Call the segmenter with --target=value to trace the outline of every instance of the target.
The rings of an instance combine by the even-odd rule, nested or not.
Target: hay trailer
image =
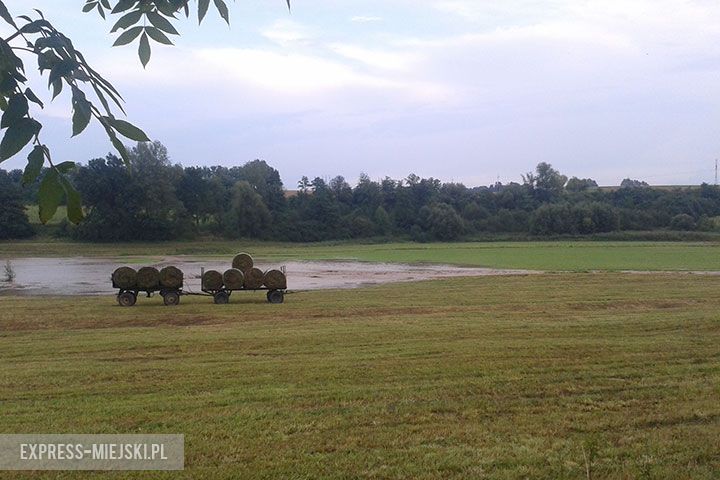
[[[205,294],[212,296],[215,304],[225,304],[229,303],[230,295],[234,292],[251,291],[255,292],[260,291],[266,291],[266,297],[268,302],[274,304],[280,304],[284,302],[284,298],[285,290],[270,289],[265,287],[261,288],[251,289],[246,288],[236,289],[228,289],[224,288],[219,290],[203,290]]]
[[[183,292],[182,288],[176,289],[171,289],[161,288],[142,290],[134,290],[124,289],[119,287],[113,283],[113,288],[118,288],[117,300],[119,305],[125,307],[129,307],[134,306],[140,293],[145,293],[149,299],[154,293],[158,293],[162,296],[164,304],[167,306],[174,306],[180,304],[180,295],[186,295],[189,293]]]
[[[227,304],[233,292],[252,292],[265,291],[268,303],[279,304],[283,303],[287,287],[285,266],[278,270],[273,270],[264,273],[256,268],[252,268],[243,273],[238,269],[233,268],[222,273],[212,270],[201,272],[201,289],[203,293],[212,296],[215,304]],[[273,277],[271,273],[276,273],[278,277]]]
[[[118,289],[117,300],[122,307],[130,307],[135,305],[138,296],[141,292],[146,294],[148,298],[159,292],[166,306],[178,305],[183,294],[183,272],[175,267],[169,266],[159,271],[153,267],[144,267],[137,271],[128,267],[117,268],[111,277],[113,288]]]
[[[135,306],[139,293],[144,293],[149,298],[158,293],[162,296],[164,304],[168,306],[174,306],[180,304],[180,297],[185,295],[204,296],[212,297],[215,304],[228,304],[232,292],[248,291],[252,292],[265,291],[268,302],[274,304],[284,303],[284,296],[287,290],[287,285],[285,268],[263,272],[255,268],[250,269],[244,274],[236,269],[231,269],[222,274],[216,271],[202,271],[201,278],[201,287],[202,293],[189,292],[184,290],[183,272],[174,267],[166,267],[160,271],[152,267],[144,267],[137,271],[128,267],[120,267],[111,276],[113,289],[118,289],[117,300],[120,306],[127,307]]]

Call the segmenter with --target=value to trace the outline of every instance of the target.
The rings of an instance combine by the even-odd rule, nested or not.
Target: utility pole
[[[719,185],[718,184],[718,159],[716,159],[715,162],[715,186]]]

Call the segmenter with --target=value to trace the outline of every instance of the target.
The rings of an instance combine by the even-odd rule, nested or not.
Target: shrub
[[[463,233],[464,229],[463,220],[451,206],[445,203],[439,203],[429,207],[426,220],[427,230],[435,239],[444,240],[455,240]]]
[[[697,227],[695,220],[693,217],[687,214],[680,214],[673,216],[670,222],[670,228],[673,230],[688,231],[695,230]]]

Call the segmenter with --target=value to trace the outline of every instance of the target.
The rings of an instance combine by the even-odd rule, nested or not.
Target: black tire
[[[229,302],[229,294],[226,292],[221,292],[223,291],[215,293],[214,298],[214,303],[217,304],[228,304]]]
[[[269,292],[268,291],[267,298],[269,303],[275,304],[279,304],[283,303],[284,299],[284,293],[281,291],[277,290],[273,290]]]
[[[174,291],[168,291],[170,292],[165,292],[163,296],[164,304],[167,306],[174,306],[179,304],[180,302],[180,296],[178,292]]]
[[[135,305],[137,299],[136,295],[132,292],[123,292],[118,295],[117,300],[119,305],[125,307],[131,307]]]

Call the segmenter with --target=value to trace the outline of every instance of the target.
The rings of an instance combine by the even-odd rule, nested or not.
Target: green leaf
[[[78,88],[73,86],[73,91],[72,104],[73,108],[72,127],[72,137],[73,137],[83,132],[88,125],[91,119],[91,109],[92,105],[86,98],[85,94]]]
[[[38,66],[41,72],[45,70],[49,70],[53,68],[53,67],[62,60],[53,52],[48,51],[38,54]]]
[[[113,33],[120,29],[126,29],[135,24],[139,22],[142,16],[142,11],[133,11],[126,14],[119,19],[115,24],[109,33]]]
[[[64,59],[52,67],[48,80],[48,84],[50,85],[55,82],[62,79],[64,77],[68,76],[72,73],[74,69],[78,67],[78,63],[73,59]]]
[[[5,128],[10,126],[22,118],[27,116],[29,111],[28,101],[24,95],[19,93],[10,97],[7,108],[3,114],[0,123],[0,128]]]
[[[219,12],[221,16],[226,22],[228,25],[229,23],[229,13],[228,8],[224,0],[214,0],[214,3]]]
[[[58,50],[62,49],[68,46],[66,41],[58,35],[53,35],[46,37],[40,37],[35,41],[35,45],[36,49],[43,50],[47,48]]]
[[[24,92],[28,100],[38,105],[42,108],[44,108],[44,104],[43,103],[34,93],[30,88],[26,88],[25,92]]]
[[[139,26],[129,29],[122,33],[116,40],[112,46],[118,46],[125,45],[131,42],[137,38],[143,31],[143,27]]]
[[[59,173],[64,174],[68,173],[69,172],[76,168],[77,164],[75,162],[69,161],[65,161],[55,166],[55,168]]]
[[[40,174],[45,161],[44,150],[44,146],[36,145],[28,156],[28,162],[24,171],[22,179],[22,185],[26,186],[34,182]]]
[[[154,27],[146,27],[146,31],[150,38],[162,44],[169,45],[173,45],[172,41],[161,31]]]
[[[158,0],[155,5],[159,12],[167,17],[176,18],[175,15],[179,7],[174,6],[167,0]]]
[[[119,133],[125,137],[135,141],[142,142],[146,142],[150,140],[144,132],[139,128],[126,121],[113,118],[109,117],[105,117],[109,124]]]
[[[17,28],[16,24],[14,20],[8,10],[4,4],[4,2],[0,1],[0,17],[13,27]]]
[[[0,92],[10,92],[15,91],[18,86],[17,81],[13,78],[8,75],[3,77],[0,81]],[[2,54],[0,51],[0,59]]]
[[[67,216],[70,221],[75,224],[79,223],[85,218],[82,209],[82,203],[80,194],[68,180],[64,177],[59,177],[66,196],[67,202]]]
[[[165,32],[171,34],[176,35],[180,34],[173,26],[166,18],[155,12],[151,12],[146,13],[147,18],[152,25]]]
[[[101,0],[101,2],[102,6],[106,9],[111,9],[111,6],[109,0]]]
[[[37,33],[41,32],[45,28],[51,30],[53,29],[52,25],[46,20],[35,20],[21,27],[20,30],[23,33]]]
[[[40,130],[43,126],[38,122],[29,118],[23,118],[12,124],[7,130],[0,144],[0,162],[4,161],[13,156],[25,147]]]
[[[98,12],[103,19],[107,18],[106,17],[105,13],[101,4],[97,4],[97,8]]]
[[[89,12],[95,8],[96,4],[95,2],[90,2],[92,3],[87,3],[83,6],[82,11],[85,13]]]
[[[140,39],[138,50],[138,54],[141,62],[144,68],[145,68],[149,61],[151,56],[151,48],[149,42],[147,33],[144,32]]]
[[[111,12],[113,14],[119,13],[129,9],[133,7],[137,2],[137,0],[120,0],[116,6],[115,6]]]
[[[52,83],[53,94],[52,97],[53,101],[62,91],[63,89],[63,84],[61,79],[58,79]]]
[[[61,184],[58,172],[54,169],[48,169],[40,184],[38,194],[39,213],[40,219],[43,224],[47,223],[55,214],[59,205],[63,198],[65,191]]]
[[[209,1],[211,0],[198,0],[198,19],[199,25],[203,20],[207,13],[209,6]]]
[[[126,149],[123,143],[113,134],[110,137],[112,143],[120,155],[126,165],[126,166],[130,166],[130,158]]]

